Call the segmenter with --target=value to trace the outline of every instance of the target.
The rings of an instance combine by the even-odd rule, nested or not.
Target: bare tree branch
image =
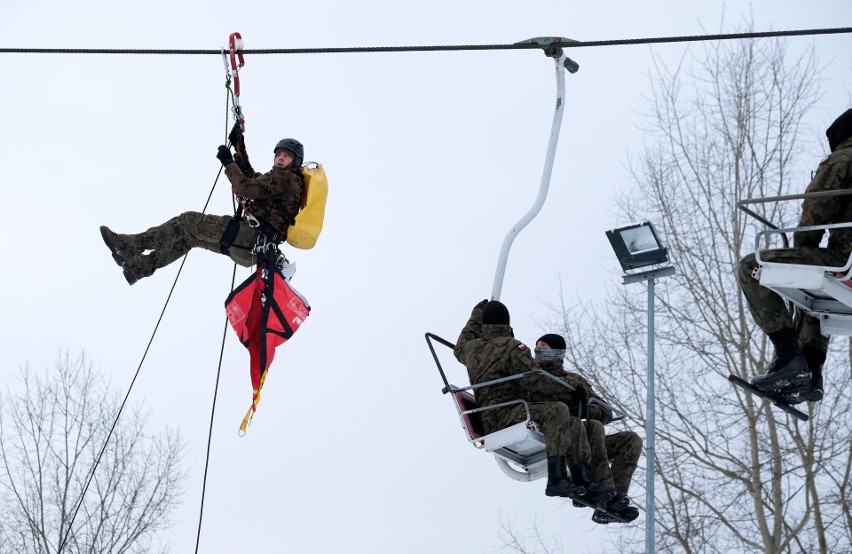
[[[68,534],[65,549],[70,552],[149,552],[158,550],[159,533],[170,525],[169,515],[176,508],[182,489],[180,464],[184,448],[180,435],[170,432],[155,436],[145,434],[146,416],[137,409],[123,415],[94,475],[93,480],[70,533],[68,529],[71,512],[79,501],[87,477],[102,446],[119,405],[119,398],[93,369],[83,354],[73,360],[67,353],[60,353],[52,370],[36,373],[26,366],[19,371],[23,392],[14,393],[10,388],[0,400],[0,510],[0,551],[55,553],[63,537]]]

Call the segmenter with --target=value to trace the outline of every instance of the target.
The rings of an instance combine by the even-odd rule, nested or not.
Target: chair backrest
[[[466,413],[464,412],[478,408],[474,395],[467,391],[458,391],[453,393],[457,408],[468,436],[471,441],[475,441],[481,439],[485,434],[479,413]]]

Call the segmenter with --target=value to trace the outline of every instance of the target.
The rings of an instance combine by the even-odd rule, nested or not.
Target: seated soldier
[[[476,389],[477,405],[482,408],[515,400],[527,400],[532,417],[543,429],[547,456],[548,478],[545,493],[549,496],[580,498],[591,504],[604,506],[618,493],[613,486],[601,486],[593,480],[590,464],[591,457],[584,427],[579,419],[571,416],[567,405],[561,402],[533,402],[524,382],[543,378],[539,376],[514,380]],[[514,339],[508,309],[501,302],[484,300],[475,306],[469,319],[458,339],[454,351],[455,356],[467,368],[471,384],[474,385],[539,369],[528,348],[522,343]],[[525,411],[522,403],[480,412],[485,433],[490,433],[525,420]],[[571,477],[566,470],[566,459],[571,468]]]
[[[638,517],[638,508],[629,505],[628,489],[642,449],[642,439],[633,431],[624,431],[606,435],[603,425],[612,421],[612,413],[607,407],[594,403],[588,405],[587,422],[587,435],[592,455],[593,474],[596,481],[605,485],[614,485],[620,494],[609,503],[608,510],[630,522]],[[588,381],[578,374],[565,371],[563,363],[566,347],[565,339],[557,334],[546,334],[536,341],[535,358],[541,368],[575,387],[573,391],[552,381],[538,382],[533,393],[533,400],[562,401],[573,409],[580,403],[586,403],[589,398],[602,399],[594,393]],[[597,523],[605,524],[618,521],[597,509],[591,518]]]

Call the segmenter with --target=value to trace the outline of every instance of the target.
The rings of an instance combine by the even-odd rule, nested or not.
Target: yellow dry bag
[[[305,204],[295,218],[295,223],[289,227],[286,240],[291,246],[301,249],[309,249],[314,247],[322,228],[328,191],[327,177],[321,164],[309,164],[302,168],[306,189]]]

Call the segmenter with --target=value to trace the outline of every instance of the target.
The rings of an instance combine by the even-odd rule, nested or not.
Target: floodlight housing
[[[667,263],[668,259],[667,249],[663,247],[652,224],[648,221],[641,223],[618,228],[605,232],[624,271],[628,271],[652,265]]]

